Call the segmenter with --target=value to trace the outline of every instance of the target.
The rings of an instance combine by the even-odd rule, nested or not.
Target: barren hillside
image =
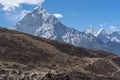
[[[0,80],[120,80],[120,58],[114,54],[101,51],[87,49],[60,42],[47,39],[34,36],[19,32],[5,29],[4,28],[0,28]]]

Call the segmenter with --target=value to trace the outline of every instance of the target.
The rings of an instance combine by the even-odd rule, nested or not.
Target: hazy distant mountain
[[[103,29],[102,28],[99,32],[95,32],[94,29],[90,28],[88,28],[85,32],[81,32],[69,27],[68,27],[60,22],[54,15],[48,13],[45,9],[40,6],[39,6],[34,9],[34,10],[29,13],[20,21],[14,26],[10,29],[12,29],[23,32],[38,36],[47,38],[60,41],[63,42],[69,43],[74,45],[83,47],[87,48],[94,49],[102,50],[115,53],[119,54],[120,52],[120,46],[115,47],[114,45],[114,48],[111,44],[111,46],[107,43],[113,42],[118,43],[120,39],[120,37],[116,37],[116,34],[119,35],[119,34],[115,33],[113,34],[107,34],[105,30]],[[115,49],[115,51],[113,50],[110,49]],[[112,35],[112,39],[111,37]]]

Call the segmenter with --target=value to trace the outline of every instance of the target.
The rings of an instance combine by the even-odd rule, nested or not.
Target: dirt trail
[[[111,77],[112,75],[112,77],[116,74],[114,73],[120,72],[120,67],[117,66],[113,61],[109,60],[110,63],[115,67],[116,67],[117,71],[112,73]]]

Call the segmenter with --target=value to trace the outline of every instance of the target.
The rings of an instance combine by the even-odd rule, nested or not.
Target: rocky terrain
[[[64,43],[56,41],[38,37],[23,33],[12,30],[4,29],[5,28],[0,28],[0,80],[120,80],[120,57],[117,56],[111,53],[106,52],[97,50],[92,50],[79,47]]]

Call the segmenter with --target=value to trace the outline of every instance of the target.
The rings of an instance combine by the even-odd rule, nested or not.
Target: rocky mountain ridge
[[[54,15],[48,13],[45,9],[40,6],[38,6],[25,16],[22,20],[18,22],[15,26],[11,27],[11,29],[19,31],[30,34],[37,36],[38,36],[50,39],[55,40],[62,42],[64,42],[78,46],[91,49],[101,50],[118,54],[119,56],[120,48],[120,41],[119,34],[120,36],[119,32],[115,32],[112,34],[103,33],[105,32],[102,28],[100,32],[99,30],[99,33],[92,32],[93,30],[88,29],[88,31],[86,32],[81,32],[69,27],[68,27],[60,22]]]

